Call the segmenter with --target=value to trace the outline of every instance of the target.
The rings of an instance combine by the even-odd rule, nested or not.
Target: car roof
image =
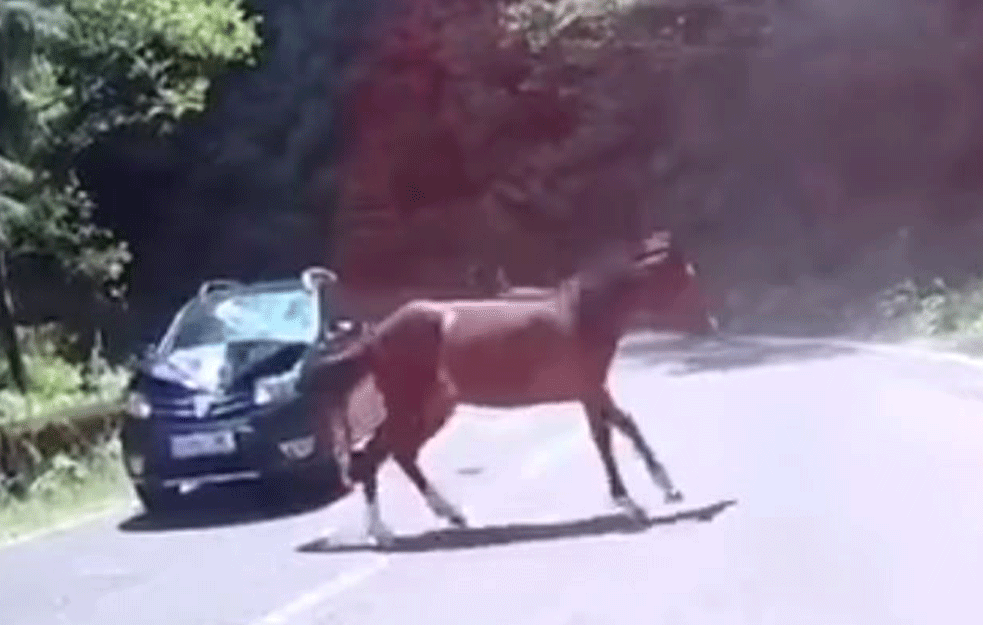
[[[193,306],[195,302],[204,303],[213,294],[221,299],[223,295],[245,295],[283,291],[306,291],[307,288],[302,278],[290,278],[244,282],[220,280],[214,280],[202,282],[198,292],[185,303]],[[332,315],[344,311],[348,311],[350,304],[341,297],[335,284],[330,284],[326,290],[327,300]],[[217,288],[213,291],[202,293],[208,283],[222,284],[221,288]],[[322,310],[322,316],[327,311]]]
[[[250,282],[245,282],[218,280],[211,280],[202,282],[196,295],[197,298],[205,297],[209,295],[225,293],[230,294],[247,294],[282,291],[306,290],[303,281],[299,278],[290,278],[286,279],[266,280]]]
[[[253,292],[304,289],[304,285],[301,279],[297,278],[259,281],[238,284],[229,289],[238,292]]]

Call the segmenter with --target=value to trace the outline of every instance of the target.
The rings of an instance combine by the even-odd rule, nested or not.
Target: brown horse
[[[445,301],[416,300],[406,303],[380,322],[367,336],[340,355],[322,361],[307,369],[304,380],[311,390],[327,398],[356,393],[372,379],[385,407],[385,416],[367,426],[357,423],[357,411],[332,411],[332,432],[344,434],[335,450],[346,481],[361,482],[368,509],[368,533],[381,545],[389,545],[394,537],[381,519],[377,498],[377,471],[390,454],[422,495],[433,512],[456,526],[467,526],[463,514],[437,491],[418,465],[419,450],[446,424],[459,404],[504,408],[573,401],[583,405],[615,504],[635,517],[645,513],[628,495],[612,454],[611,429],[615,428],[630,439],[668,503],[683,499],[630,415],[614,402],[607,385],[608,370],[632,310],[654,289],[686,289],[694,276],[678,251],[664,234],[648,238],[635,254],[613,253],[603,262],[534,297],[518,299],[499,298]],[[709,333],[716,328],[706,309],[695,310],[689,330]]]

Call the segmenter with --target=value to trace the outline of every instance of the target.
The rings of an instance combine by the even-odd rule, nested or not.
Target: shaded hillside
[[[671,225],[701,262],[716,299],[736,327],[777,326],[792,318],[815,328],[834,329],[845,311],[864,317],[877,290],[907,275],[964,279],[983,261],[979,244],[983,101],[983,28],[974,3],[885,0],[867,11],[818,0],[651,3],[553,2],[527,0],[498,4],[465,0],[388,0],[378,4],[289,1],[269,5],[264,33],[268,48],[262,67],[232,77],[216,90],[214,109],[165,148],[123,139],[92,155],[87,176],[98,192],[101,219],[129,240],[135,255],[131,290],[141,327],[154,331],[189,290],[206,276],[271,276],[315,262],[337,263],[351,282],[381,285],[416,283],[461,284],[472,265],[503,266],[516,282],[546,282],[570,270],[593,246],[646,228]]]
[[[603,3],[526,1],[494,5],[435,0],[406,2],[381,29],[380,43],[358,61],[363,77],[349,91],[340,237],[347,242],[340,260],[350,279],[368,283],[461,282],[469,264],[502,265],[518,281],[542,281],[569,270],[592,245],[655,225],[671,225],[700,258],[720,304],[741,328],[795,321],[831,330],[846,311],[865,316],[877,291],[906,275],[968,276],[979,264],[979,130],[983,83],[978,79],[983,55],[979,10],[964,2],[884,2],[866,11],[830,1],[637,3],[616,12]]]

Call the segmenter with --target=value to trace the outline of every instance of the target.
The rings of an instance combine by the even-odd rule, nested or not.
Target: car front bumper
[[[331,452],[331,441],[322,437],[327,428],[318,428],[313,414],[303,400],[296,398],[289,401],[254,407],[246,413],[230,418],[216,419],[164,418],[153,416],[147,419],[127,418],[121,432],[125,468],[133,484],[157,487],[172,487],[191,488],[203,485],[255,480],[279,475],[304,474],[331,479],[336,470]],[[185,442],[222,440],[232,447],[210,450],[198,443],[198,449],[181,451],[173,446],[183,436]]]

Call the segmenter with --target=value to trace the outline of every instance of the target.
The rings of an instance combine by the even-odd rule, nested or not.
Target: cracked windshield
[[[0,0],[0,625],[814,625],[929,625],[979,622],[983,533],[983,0]]]
[[[221,298],[217,301],[207,301],[191,306],[179,321],[168,345],[174,350],[211,345],[247,341],[312,342],[318,329],[313,299],[308,292],[298,291],[262,293]]]

